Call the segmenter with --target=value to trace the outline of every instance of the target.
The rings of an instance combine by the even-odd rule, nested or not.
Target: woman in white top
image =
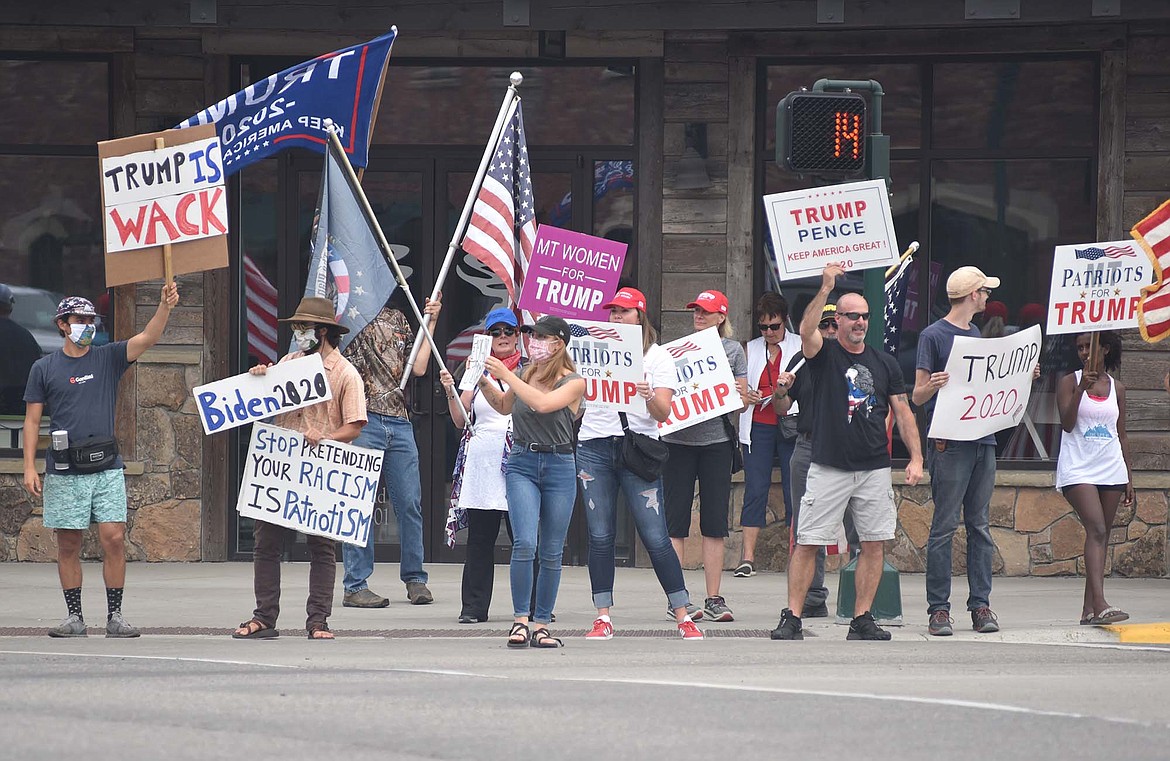
[[[1057,402],[1063,431],[1057,467],[1056,486],[1069,502],[1084,525],[1086,536],[1084,550],[1086,580],[1081,625],[1093,625],[1115,623],[1129,618],[1127,613],[1106,603],[1103,588],[1105,556],[1109,534],[1121,500],[1130,505],[1134,500],[1125,427],[1125,387],[1110,374],[1120,370],[1121,340],[1115,333],[1107,331],[1098,335],[1105,373],[1092,368],[1068,374],[1060,380],[1057,390]],[[1090,351],[1091,333],[1077,336],[1076,347],[1082,364],[1087,363]]]
[[[457,427],[462,427],[464,418],[456,406],[462,404],[472,422],[472,430],[464,432],[454,472],[450,515],[448,519],[449,542],[453,544],[453,533],[466,522],[468,529],[466,557],[462,579],[462,604],[459,623],[477,623],[487,621],[493,589],[495,543],[499,533],[501,519],[508,522],[504,471],[510,440],[511,416],[498,413],[478,391],[478,385],[469,391],[457,392],[454,379],[447,371],[441,371],[440,379],[446,390],[452,420]],[[492,338],[491,354],[511,369],[517,369],[522,361],[518,348],[519,330],[515,314],[505,307],[490,311],[485,319],[485,330]],[[508,386],[494,376],[490,380],[504,392]]]
[[[656,343],[657,333],[646,317],[646,298],[635,288],[622,288],[604,308],[610,309],[609,322],[642,326],[645,380],[637,384],[638,393],[645,400],[647,413],[626,413],[624,422],[616,411],[587,406],[578,436],[577,466],[589,534],[589,569],[593,600],[599,614],[586,638],[594,641],[612,639],[613,629],[609,614],[613,601],[617,507],[619,487],[624,494],[638,533],[649,555],[681,637],[690,640],[702,639],[703,635],[688,616],[689,594],[686,588],[680,562],[668,535],[663,503],[661,478],[646,480],[626,467],[622,458],[626,431],[658,439],[658,422],[668,419],[676,378],[676,371],[670,356]]]

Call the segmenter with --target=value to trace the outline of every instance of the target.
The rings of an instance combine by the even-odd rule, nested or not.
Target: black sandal
[[[313,624],[311,627],[307,628],[307,638],[311,640],[320,641],[331,641],[336,639],[331,630],[326,623],[321,623],[319,624]],[[320,637],[316,636],[318,632],[323,632],[331,636],[326,636]]]
[[[518,622],[514,622],[508,636],[507,646],[510,648],[528,648],[531,638],[531,633],[529,628],[526,624]],[[512,638],[517,636],[524,637],[519,641],[513,640]]]
[[[556,648],[563,647],[564,644],[562,640],[551,636],[548,629],[544,627],[540,627],[533,630],[530,642],[531,646],[537,648]]]
[[[241,623],[232,634],[232,638],[239,639],[271,639],[279,637],[279,631],[274,628],[267,625],[255,618],[253,618],[248,621]]]

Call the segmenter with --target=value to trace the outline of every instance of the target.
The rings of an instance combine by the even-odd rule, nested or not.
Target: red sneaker
[[[704,639],[704,635],[692,620],[687,619],[677,626],[681,638],[685,640],[700,640]]]
[[[593,624],[592,630],[584,636],[588,640],[610,640],[613,636],[613,628],[611,623],[598,617]]]

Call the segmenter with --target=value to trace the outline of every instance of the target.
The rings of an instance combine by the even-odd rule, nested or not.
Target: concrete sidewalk
[[[1108,601],[1131,613],[1128,626],[1105,628],[1078,626],[1083,590],[1083,578],[996,577],[991,601],[1003,629],[996,635],[975,635],[965,612],[966,579],[956,576],[952,596],[956,638],[1016,642],[1170,642],[1170,625],[1149,626],[1170,621],[1170,579],[1106,579]],[[254,605],[251,563],[134,564],[129,565],[124,608],[127,618],[147,634],[227,634],[234,625],[249,618]],[[342,636],[431,637],[500,636],[511,620],[507,566],[497,566],[490,622],[459,626],[461,565],[429,565],[430,587],[436,598],[435,604],[414,607],[407,602],[396,564],[377,564],[370,588],[392,599],[390,608],[369,610],[341,607],[341,565],[330,626]],[[0,563],[0,636],[39,636],[66,615],[54,564]],[[752,578],[736,578],[725,572],[721,592],[736,615],[734,623],[701,623],[708,636],[763,637],[775,626],[786,599],[786,576],[762,572]],[[666,617],[665,598],[651,569],[618,568],[616,577],[613,619],[617,636],[676,636]],[[586,567],[565,567],[553,627],[565,636],[579,635],[589,628],[594,616]],[[901,575],[904,626],[891,628],[895,639],[926,638],[924,575]],[[299,631],[303,625],[308,563],[284,564],[281,628]],[[104,623],[105,600],[100,563],[85,563],[83,605],[91,628]],[[806,619],[806,631],[815,637],[844,638],[844,629],[830,619]],[[701,570],[684,572],[695,603],[702,600],[703,578]],[[830,611],[835,611],[837,576],[829,575]]]

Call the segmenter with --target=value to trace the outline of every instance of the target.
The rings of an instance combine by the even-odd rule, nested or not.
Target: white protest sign
[[[485,361],[491,350],[492,339],[490,335],[476,334],[473,338],[472,346],[466,362],[465,370],[458,387],[462,391],[468,391],[474,389],[479,379],[483,375],[485,368]]]
[[[1047,334],[1052,335],[1104,330],[1113,330],[1138,327],[1138,308],[1143,287],[1154,282],[1155,275],[1148,258],[1133,240],[1057,246],[1054,255],[1050,292]]]
[[[637,394],[636,384],[644,380],[641,326],[581,320],[568,320],[572,337],[568,349],[579,374],[586,380],[585,402],[592,409],[609,409],[631,413],[646,414],[645,400]]]
[[[197,409],[206,434],[226,430],[332,399],[332,395],[319,354],[314,354],[270,366],[264,375],[241,374],[193,388],[192,392],[197,404]]]
[[[828,263],[838,263],[847,271],[889,266],[898,262],[899,256],[885,180],[872,180],[772,194],[763,199],[780,280],[818,276]]]
[[[1043,340],[1039,326],[1033,326],[1025,330],[999,338],[955,337],[945,370],[950,376],[947,384],[938,393],[928,437],[960,441],[973,441],[1007,428],[1013,428],[1021,422],[1028,404],[1033,380],[1033,371],[1040,354]]]
[[[672,433],[741,408],[743,401],[735,385],[735,379],[716,327],[712,327],[663,345],[673,361],[676,372],[676,385],[669,418],[658,424],[660,434]]]
[[[365,547],[371,528],[374,505],[381,478],[383,452],[327,440],[311,446],[299,432],[259,423],[254,426],[236,508],[240,515],[294,529],[303,533],[327,537]]]

